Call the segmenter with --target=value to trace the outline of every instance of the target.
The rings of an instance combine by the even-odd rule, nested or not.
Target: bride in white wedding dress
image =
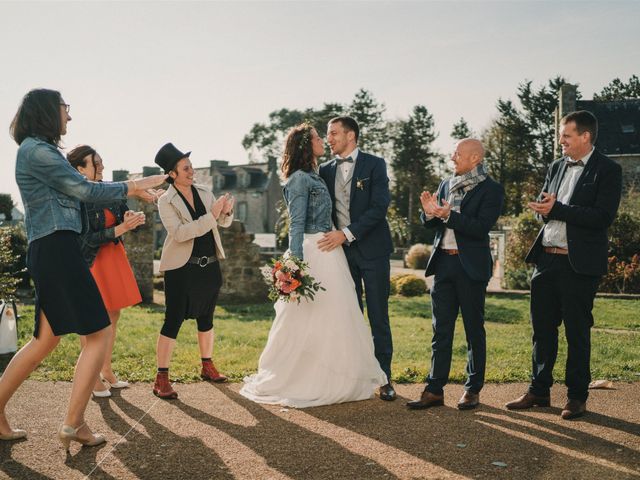
[[[325,253],[316,246],[324,232],[332,230],[331,213],[332,203],[326,184],[315,172],[318,157],[324,153],[323,140],[312,126],[305,123],[293,128],[286,139],[282,170],[287,181],[284,192],[290,219],[289,236],[291,253],[305,261],[309,267],[307,272],[327,290],[317,292],[313,301],[302,299],[300,303],[278,301],[275,305],[276,315],[264,350],[261,355],[257,373],[245,378],[240,394],[256,402],[303,408],[372,398],[377,388],[389,382],[375,357],[371,331],[360,310],[352,277],[342,247]]]

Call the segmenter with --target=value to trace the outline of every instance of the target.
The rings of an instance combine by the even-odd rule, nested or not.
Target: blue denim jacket
[[[291,253],[303,260],[303,252],[302,245],[304,233],[313,233],[330,231],[332,227],[331,219],[332,205],[330,194],[324,181],[315,173],[296,170],[289,178],[283,190],[285,200],[287,204],[290,222],[289,227],[289,246]]]
[[[79,202],[116,200],[126,198],[128,190],[126,183],[90,182],[74,168],[69,163],[56,147],[39,138],[27,137],[18,148],[15,173],[25,212],[25,220],[28,243],[59,230],[67,230],[82,233],[82,221]]]

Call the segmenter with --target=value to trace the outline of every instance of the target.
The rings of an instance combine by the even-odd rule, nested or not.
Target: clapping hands
[[[232,212],[235,201],[235,199],[231,194],[226,193],[215,200],[212,206],[212,212],[213,216],[217,219],[221,214],[228,215]]]
[[[129,210],[124,213],[124,220],[122,224],[125,227],[126,231],[132,230],[144,224],[146,219],[144,212],[136,212]]]
[[[427,191],[423,191],[420,197],[421,202],[423,210],[425,214],[432,217],[436,217],[444,220],[448,218],[450,214],[451,210],[451,206],[446,200],[442,199],[442,205],[439,206],[437,196]]]
[[[556,201],[556,195],[542,192],[542,200],[538,202],[529,202],[528,205],[532,210],[543,217],[547,217],[554,205]]]

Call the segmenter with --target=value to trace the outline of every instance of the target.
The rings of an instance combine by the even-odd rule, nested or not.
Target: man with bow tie
[[[608,270],[608,228],[614,221],[621,197],[622,183],[621,167],[593,147],[597,136],[597,119],[589,111],[577,111],[564,116],[560,123],[560,141],[564,157],[551,163],[540,197],[528,205],[544,223],[526,259],[527,263],[535,263],[535,268],[531,281],[531,304],[530,309],[533,331],[532,378],[527,394],[505,405],[509,409],[521,409],[550,405],[550,390],[553,383],[553,371],[558,349],[558,328],[563,321],[568,347],[565,377],[568,398],[560,417],[568,420],[585,414],[590,380],[590,330],[593,324],[592,307],[600,279]]]
[[[389,226],[386,217],[390,199],[385,159],[360,151],[358,147],[359,126],[356,120],[347,116],[330,119],[327,129],[327,142],[335,158],[321,165],[319,174],[326,183],[333,202],[332,217],[337,230],[326,233],[318,244],[321,250],[328,251],[341,246],[344,250],[355,285],[359,303],[362,310],[363,283],[366,294],[367,314],[371,327],[376,357],[389,382],[380,388],[379,395],[382,400],[392,401],[396,399],[396,393],[391,383],[391,363],[393,350],[388,311],[388,300],[390,288],[390,258],[393,248]]]

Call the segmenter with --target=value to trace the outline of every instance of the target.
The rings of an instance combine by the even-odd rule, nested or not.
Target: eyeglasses
[[[67,113],[71,112],[70,111],[70,105],[65,103],[60,103],[61,106],[65,107],[66,114]]]

